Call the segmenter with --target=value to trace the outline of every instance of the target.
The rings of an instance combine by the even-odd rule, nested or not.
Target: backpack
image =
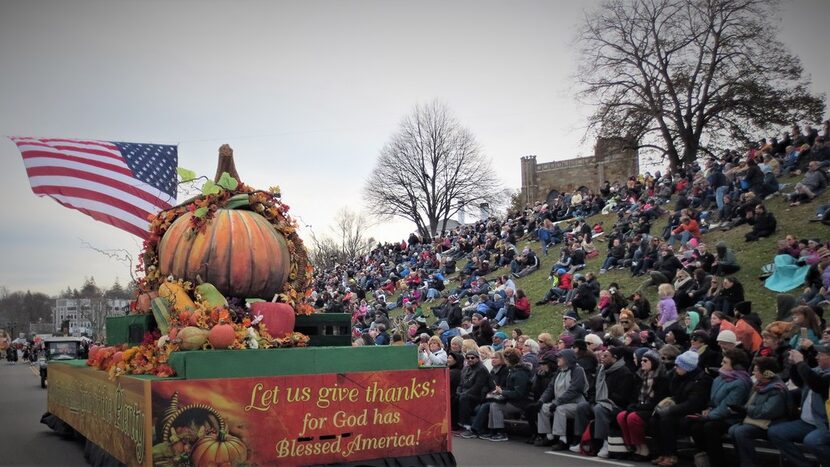
[[[586,427],[584,431],[581,436],[579,445],[581,454],[587,456],[595,456],[596,452],[594,451],[593,436],[594,421],[592,419]]]

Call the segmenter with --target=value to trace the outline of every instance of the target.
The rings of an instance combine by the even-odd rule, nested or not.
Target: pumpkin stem
[[[224,144],[219,148],[219,152],[217,170],[215,175],[214,182],[218,183],[223,173],[226,172],[231,176],[241,183],[241,180],[235,167],[233,156],[233,150],[228,144]]]

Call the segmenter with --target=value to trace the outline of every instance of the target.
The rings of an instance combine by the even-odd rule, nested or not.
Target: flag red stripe
[[[61,176],[74,177],[107,185],[142,199],[162,209],[170,208],[170,204],[140,189],[98,174],[74,169],[59,167],[34,167],[26,169],[29,177],[42,176]]]
[[[86,164],[132,177],[135,175],[126,167],[113,165],[98,161],[84,158],[79,156],[74,156],[63,153],[58,154],[58,153],[34,150],[27,150],[22,153],[24,159],[39,158],[52,158],[71,161]]]
[[[117,146],[109,144],[102,144],[98,141],[96,145],[101,147],[101,149],[80,146],[76,145],[60,144],[54,144],[46,142],[42,139],[35,139],[37,140],[15,141],[18,146],[38,146],[60,150],[80,152],[84,152],[117,160],[124,163],[123,158]],[[81,144],[88,147],[96,142],[89,143],[77,141],[65,141]],[[24,150],[21,147],[21,152]]]
[[[92,200],[108,204],[112,206],[142,219],[147,220],[151,213],[148,212],[122,200],[100,192],[81,188],[65,186],[40,186],[31,188],[35,194],[42,195],[51,195],[56,194]]]
[[[101,222],[109,224],[133,234],[143,239],[149,238],[149,230],[143,230],[134,225],[113,216],[88,209],[76,207],[68,203],[55,199],[59,203],[64,206],[81,212]]]

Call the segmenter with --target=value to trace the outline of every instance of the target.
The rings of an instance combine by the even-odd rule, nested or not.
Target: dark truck
[[[47,380],[47,368],[49,361],[60,360],[71,360],[80,358],[82,339],[75,337],[50,337],[43,340],[44,353],[38,361],[42,388],[46,388]]]

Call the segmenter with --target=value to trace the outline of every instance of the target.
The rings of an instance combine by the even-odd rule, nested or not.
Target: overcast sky
[[[259,189],[278,184],[292,213],[319,235],[326,233],[334,213],[342,207],[361,210],[361,190],[378,153],[414,105],[439,98],[476,137],[507,188],[520,188],[519,157],[536,153],[542,162],[592,154],[592,143],[580,144],[587,113],[573,98],[575,62],[572,41],[583,14],[596,1],[262,1],[0,1],[0,135],[78,138],[133,142],[179,144],[179,165],[211,177],[215,171],[217,148],[224,143],[232,145],[241,180]],[[137,257],[141,246],[137,238],[32,193],[16,146],[4,137],[0,141],[0,182],[4,216],[0,231],[0,286],[53,294],[68,286],[80,288],[85,276],[94,276],[100,286],[109,286],[117,276],[124,285],[130,278],[129,267],[84,247],[84,241],[100,249],[125,249]],[[801,57],[818,93],[830,90],[827,49],[830,38],[830,10],[822,0],[797,0],[785,4],[781,20],[781,38]],[[401,222],[384,224],[372,233],[381,240],[399,240],[414,228]]]

